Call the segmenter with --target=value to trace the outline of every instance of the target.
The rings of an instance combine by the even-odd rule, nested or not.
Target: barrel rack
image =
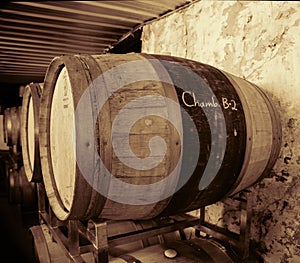
[[[252,197],[251,192],[247,190],[243,190],[243,191],[236,195],[229,198],[231,203],[239,205],[240,213],[240,233],[238,234],[231,231],[227,229],[219,227],[208,222],[205,219],[206,212],[205,211],[205,207],[200,208],[200,221],[196,228],[196,235],[199,235],[201,230],[202,231],[207,234],[212,236],[217,239],[228,243],[234,250],[238,257],[243,260],[249,257],[250,251],[250,233],[251,229],[252,207]],[[227,202],[224,199],[223,202]]]
[[[185,214],[178,221],[178,215],[173,223],[162,224],[158,226],[113,236],[108,236],[107,231],[107,221],[102,219],[91,219],[85,222],[78,220],[70,220],[63,222],[56,218],[51,209],[46,196],[45,189],[42,183],[37,184],[39,215],[40,224],[30,228],[33,237],[36,254],[40,254],[39,262],[52,262],[50,254],[43,233],[42,227],[47,230],[52,239],[58,246],[64,255],[64,260],[68,259],[71,262],[81,263],[82,262],[109,263],[109,255],[108,250],[109,246],[115,246],[129,243],[134,241],[146,239],[150,237],[179,230],[181,238],[185,240],[183,229],[191,227],[195,229],[195,235],[200,237],[200,232],[205,233],[209,237],[229,242],[230,248],[235,250],[233,256],[236,256],[236,262],[243,262],[249,255],[249,240],[251,217],[251,200],[249,192],[244,191],[236,197],[229,198],[235,202],[240,202],[241,213],[240,224],[240,234],[233,233],[226,229],[220,228],[205,221],[205,207],[200,209],[200,217],[192,216]]]

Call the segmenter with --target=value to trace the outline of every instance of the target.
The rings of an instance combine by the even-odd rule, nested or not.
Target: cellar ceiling
[[[27,84],[31,82],[42,82],[48,66],[54,57],[63,55],[84,54],[126,53],[126,48],[117,49],[123,43],[130,45],[130,38],[136,38],[144,25],[169,13],[184,7],[194,1],[178,0],[159,1],[145,0],[126,1],[29,1],[11,2],[1,3],[0,16],[0,83]]]

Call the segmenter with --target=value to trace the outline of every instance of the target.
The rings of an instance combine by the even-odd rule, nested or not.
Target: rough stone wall
[[[280,115],[283,128],[283,141],[280,156],[275,165],[271,174],[250,189],[253,195],[253,211],[251,239],[255,241],[266,262],[271,263],[293,263],[300,262],[300,109],[300,1],[251,1],[247,2],[223,1],[199,1],[184,9],[143,27],[142,52],[177,56],[187,58],[206,63],[240,77],[245,78],[263,88],[271,98]],[[222,208],[222,215],[218,215],[220,205],[216,204],[208,208],[209,219],[234,231],[239,226],[238,217]]]

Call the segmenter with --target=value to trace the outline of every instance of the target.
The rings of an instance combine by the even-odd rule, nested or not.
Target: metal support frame
[[[93,253],[95,263],[109,263],[109,257],[108,250],[109,246],[116,246],[140,240],[147,239],[154,236],[175,231],[181,231],[185,228],[199,226],[199,218],[192,216],[186,216],[179,220],[177,219],[173,222],[130,232],[125,234],[121,234],[113,236],[108,236],[107,225],[108,220],[98,219],[91,219],[86,222],[83,222],[79,220],[70,220],[63,222],[58,220],[53,213],[47,201],[45,190],[43,184],[38,184],[38,200],[40,224],[46,224],[51,234],[53,240],[58,243],[70,260],[77,263],[85,262],[82,254],[89,252]],[[81,238],[85,240],[85,244],[80,243]],[[67,231],[63,231],[62,229],[67,229]]]
[[[228,198],[235,203],[238,202],[240,206],[240,233],[238,234],[233,232],[229,230],[212,224],[206,221],[205,214],[205,207],[200,208],[200,224],[196,227],[197,235],[201,231],[219,240],[225,241],[230,244],[232,248],[234,248],[235,252],[239,258],[243,260],[249,258],[250,240],[251,223],[252,213],[252,196],[250,192],[246,190],[240,192],[237,196],[229,197]]]
[[[65,222],[60,221],[55,217],[47,200],[44,186],[38,183],[38,200],[40,223],[47,225],[51,234],[53,240],[61,246],[71,262],[86,262],[81,255],[88,252],[93,253],[94,263],[109,263],[109,257],[108,250],[109,246],[115,246],[124,244],[139,240],[146,239],[150,237],[174,231],[181,231],[186,228],[190,227],[194,227],[196,231],[196,235],[201,231],[214,238],[221,241],[225,241],[230,244],[236,250],[235,253],[243,260],[249,257],[249,249],[252,205],[252,198],[248,191],[244,191],[236,196],[229,198],[234,202],[238,202],[241,211],[240,220],[240,233],[238,234],[232,232],[227,229],[216,226],[206,221],[205,214],[205,207],[200,208],[200,217],[189,216],[185,215],[181,220],[166,224],[162,224],[155,227],[148,228],[114,236],[108,236],[107,225],[108,220],[98,219],[88,220],[86,223],[79,220],[69,220]],[[85,240],[85,245],[80,242],[81,238]],[[61,228],[68,229],[64,232]]]

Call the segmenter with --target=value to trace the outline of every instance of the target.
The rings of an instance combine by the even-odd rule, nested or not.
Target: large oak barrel
[[[40,99],[42,91],[43,83],[32,83],[26,85],[23,95],[21,115],[21,134],[22,154],[24,169],[26,176],[30,182],[41,182],[42,180],[40,164],[39,143],[39,113]]]
[[[55,58],[50,64],[45,77],[40,112],[40,149],[42,172],[47,195],[53,211],[60,220],[72,218],[86,219],[96,217],[112,219],[147,219],[162,215],[169,215],[196,209],[213,203],[228,195],[232,195],[252,185],[269,173],[278,156],[281,143],[281,127],[279,117],[271,101],[259,87],[249,82],[202,63],[177,57],[132,53],[127,54],[87,55],[64,56]]]

